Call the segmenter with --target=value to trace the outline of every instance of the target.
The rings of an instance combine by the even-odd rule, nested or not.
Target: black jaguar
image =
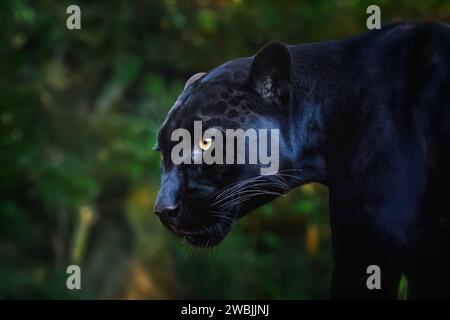
[[[154,210],[169,230],[196,246],[205,247],[217,245],[227,234],[237,219],[295,187],[310,182],[320,182],[329,187],[333,253],[332,298],[395,298],[401,273],[409,279],[409,298],[450,297],[450,29],[447,24],[429,23],[402,23],[391,25],[343,40],[290,46],[277,42],[269,43],[254,56],[230,61],[206,73],[198,74],[190,79],[161,127],[156,148],[161,152],[161,187]],[[202,121],[203,129],[243,128],[277,128],[280,132],[280,164],[278,172],[272,175],[260,175],[259,165],[243,164],[230,165],[184,164],[175,165],[171,159],[171,151],[175,143],[170,135],[177,127],[192,130],[194,120]],[[381,268],[381,290],[368,290],[366,269],[371,264]],[[191,141],[203,151],[212,141]]]

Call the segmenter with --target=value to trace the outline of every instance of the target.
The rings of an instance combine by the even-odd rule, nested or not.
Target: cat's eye
[[[205,138],[200,140],[199,145],[200,149],[204,151],[208,150],[210,148],[212,144],[212,139],[210,138]]]

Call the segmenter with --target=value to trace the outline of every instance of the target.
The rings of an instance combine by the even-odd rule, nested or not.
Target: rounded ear
[[[202,76],[206,74],[205,72],[203,72],[195,74],[188,79],[185,85],[183,90],[185,90],[196,81],[202,77]]]
[[[249,75],[247,82],[248,86],[263,98],[268,98],[277,99],[284,104],[288,101],[290,95],[291,81],[291,56],[289,50],[286,45],[278,41],[274,41],[265,46],[256,54],[252,63]]]

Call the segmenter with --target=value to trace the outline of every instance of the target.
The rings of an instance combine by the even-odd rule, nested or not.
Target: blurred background
[[[219,247],[212,249],[194,249],[168,232],[153,214],[153,202],[159,187],[159,154],[152,151],[158,127],[188,78],[195,73],[209,70],[230,59],[252,55],[266,42],[277,39],[292,44],[343,38],[366,30],[366,6],[377,3],[381,8],[383,23],[408,19],[450,21],[450,0],[414,0],[380,1],[340,0],[268,1],[221,0],[99,1],[2,1],[0,16],[0,298],[93,298],[97,299],[242,298],[327,299],[331,269],[330,234],[326,188],[316,185],[307,185],[245,217]],[[69,291],[66,287],[66,267],[76,263],[82,268],[82,290]],[[81,7],[81,30],[69,31],[66,27],[66,7],[75,3]]]

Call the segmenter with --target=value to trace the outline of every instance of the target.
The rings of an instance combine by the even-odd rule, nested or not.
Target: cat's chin
[[[175,235],[178,237],[186,239],[187,242],[196,247],[205,248],[213,247],[219,244],[224,239],[231,229],[231,225],[226,223],[218,223],[209,227],[205,227],[198,231],[192,231],[179,228],[176,228],[168,223],[162,222],[165,227]]]
[[[216,246],[223,241],[229,232],[231,228],[226,226],[218,226],[193,234],[189,234],[184,236],[184,237],[188,243],[196,247],[203,248],[210,248]]]

